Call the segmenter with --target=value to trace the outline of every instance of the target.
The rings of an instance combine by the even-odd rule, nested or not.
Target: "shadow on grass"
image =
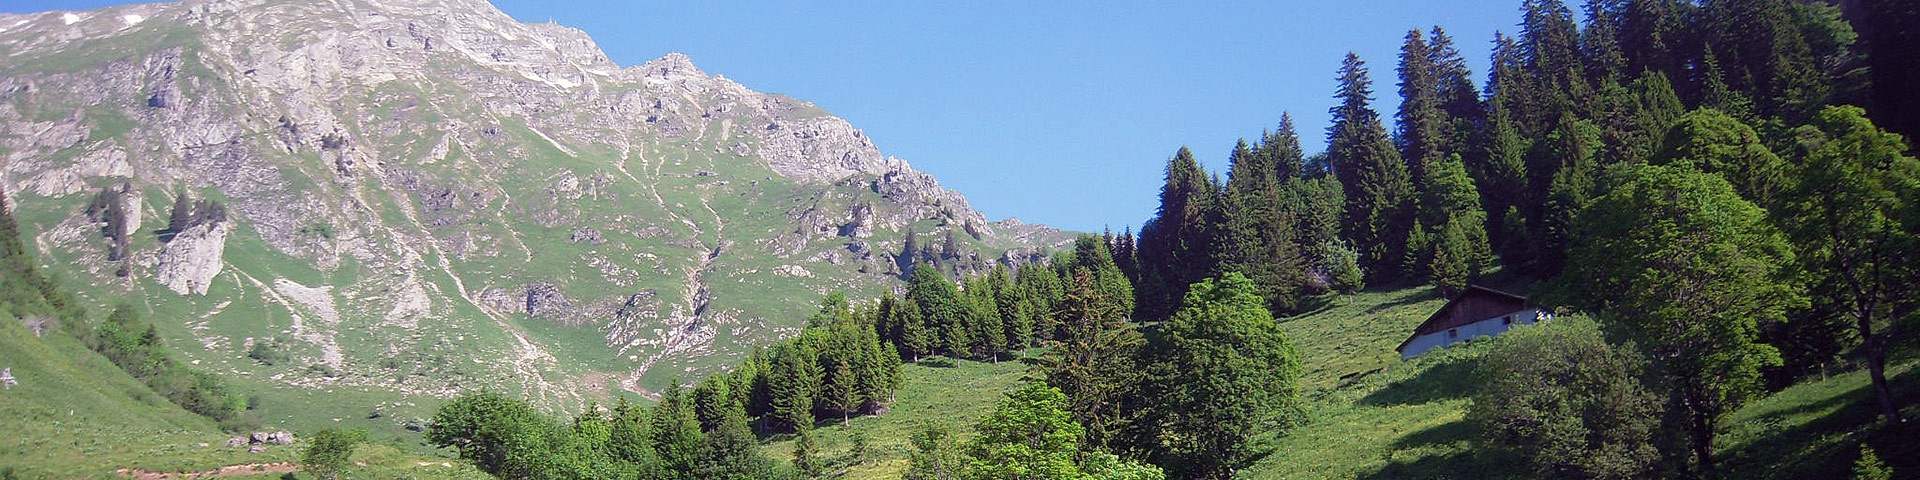
[[[1475,432],[1467,422],[1458,420],[1418,431],[1396,440],[1392,446],[1396,458],[1389,459],[1379,470],[1357,477],[1361,479],[1470,479],[1493,478],[1525,478],[1523,465],[1509,454],[1499,451],[1485,451],[1470,443]],[[1418,455],[1410,459],[1398,458]]]
[[[1464,420],[1457,420],[1448,423],[1435,426],[1412,433],[1400,438],[1393,443],[1394,449],[1411,449],[1425,447],[1442,447],[1472,440],[1474,436],[1474,428]]]
[[[1860,445],[1864,440],[1893,470],[1897,478],[1920,478],[1920,426],[1913,419],[1920,409],[1911,399],[1920,398],[1920,375],[1911,367],[1889,380],[1896,400],[1902,403],[1902,412],[1908,420],[1905,424],[1892,427],[1881,427],[1878,406],[1868,392],[1868,384],[1836,393],[1827,398],[1760,416],[1754,420],[1762,424],[1782,425],[1796,416],[1839,407],[1824,416],[1769,432],[1766,436],[1721,453],[1723,472],[1727,478],[1780,479],[1815,478],[1846,478],[1851,474],[1852,463],[1860,457]]]
[[[1501,455],[1474,451],[1462,451],[1444,454],[1422,456],[1411,460],[1391,460],[1378,470],[1356,477],[1361,480],[1451,479],[1479,479],[1526,478],[1515,472],[1520,462],[1502,460]]]
[[[1474,391],[1473,373],[1477,365],[1476,357],[1457,355],[1446,355],[1441,358],[1430,360],[1440,362],[1427,367],[1410,378],[1399,379],[1369,394],[1360,400],[1357,404],[1369,406],[1415,405],[1450,399],[1465,398]],[[1453,353],[1444,351],[1435,353],[1444,354]],[[1404,364],[1396,368],[1406,368]]]
[[[1372,314],[1394,308],[1427,301],[1438,298],[1436,291],[1432,289],[1425,289],[1420,291],[1408,293],[1396,299],[1378,304],[1368,308],[1365,313]]]

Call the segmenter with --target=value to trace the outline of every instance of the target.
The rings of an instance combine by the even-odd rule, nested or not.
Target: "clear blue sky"
[[[685,52],[706,72],[724,75],[757,90],[782,93],[816,103],[865,131],[886,154],[903,158],[961,192],[991,219],[1010,217],[1084,231],[1137,226],[1153,214],[1166,160],[1181,146],[1190,146],[1208,168],[1224,172],[1226,155],[1237,138],[1254,138],[1277,125],[1282,112],[1292,112],[1308,152],[1322,150],[1336,69],[1346,51],[1356,51],[1372,68],[1377,109],[1389,118],[1397,100],[1393,67],[1406,30],[1441,25],[1453,35],[1481,83],[1493,32],[1517,30],[1519,0],[1466,1],[1398,0],[1186,2],[999,1],[929,2],[602,0],[574,1],[494,0],[497,6],[521,21],[553,21],[589,32],[617,64],[634,65],[670,52]],[[125,2],[8,0],[0,11],[78,9]]]

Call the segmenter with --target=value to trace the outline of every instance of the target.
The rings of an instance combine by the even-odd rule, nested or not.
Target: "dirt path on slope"
[[[137,480],[173,480],[204,479],[243,475],[254,475],[268,473],[287,473],[299,470],[293,462],[276,462],[274,463],[254,463],[231,465],[208,470],[189,472],[159,472],[140,469],[133,469],[123,468],[115,471],[119,474]]]

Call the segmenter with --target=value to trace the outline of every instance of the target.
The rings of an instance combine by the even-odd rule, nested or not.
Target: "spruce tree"
[[[1204,277],[1214,269],[1217,259],[1214,250],[1216,242],[1215,226],[1219,225],[1218,192],[1213,182],[1188,149],[1183,146],[1169,162],[1156,215],[1142,227],[1139,249],[1142,279],[1135,287],[1138,316],[1148,320],[1160,319],[1171,313],[1187,284]]]
[[[1377,116],[1370,106],[1371,89],[1365,65],[1356,54],[1349,53],[1340,70],[1338,97],[1342,103],[1332,109],[1333,123],[1329,130],[1328,160],[1334,175],[1341,181],[1346,197],[1345,236],[1355,242],[1368,274],[1382,278],[1396,278],[1402,273],[1399,268],[1408,232],[1412,229],[1414,189],[1406,167]]]
[[[1125,312],[1108,296],[1095,286],[1093,277],[1087,269],[1077,269],[1062,317],[1065,334],[1058,345],[1034,363],[1045,377],[1046,382],[1064,393],[1067,399],[1067,407],[1076,422],[1087,429],[1086,446],[1104,449],[1119,432],[1126,418],[1123,409],[1127,395],[1136,383],[1137,373],[1132,361],[1144,341],[1140,333],[1127,324]]]
[[[933,266],[917,265],[909,278],[907,298],[917,306],[928,348],[934,353],[943,353],[955,356],[965,356],[973,344],[969,329],[970,310],[953,284],[946,280]]]
[[[812,412],[822,386],[824,374],[818,362],[818,353],[806,342],[793,342],[781,345],[774,350],[773,361],[769,375],[769,391],[773,418],[778,427],[785,431],[795,431],[812,426],[814,419]]]

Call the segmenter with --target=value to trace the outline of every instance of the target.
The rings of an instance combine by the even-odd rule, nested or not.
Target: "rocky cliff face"
[[[429,396],[480,386],[521,390],[539,399],[577,404],[596,387],[647,391],[671,377],[728,363],[753,345],[795,331],[822,294],[836,289],[871,295],[895,280],[902,236],[910,229],[932,239],[951,231],[972,257],[1023,262],[1067,239],[1060,231],[1012,222],[990,223],[961,196],[899,159],[884,156],[863,133],[810,103],[760,92],[701,70],[679,53],[627,68],[612,64],[584,32],[558,25],[520,23],[477,0],[192,1],[0,17],[0,185],[14,195],[42,254],[75,265],[102,287],[85,294],[100,304],[125,297],[179,312],[209,368],[300,386],[379,386]],[[103,261],[104,241],[80,211],[96,190],[131,183],[132,242],[125,266]],[[226,202],[229,221],[196,226],[165,242],[138,228],[140,216],[164,219],[181,193]],[[245,361],[243,348],[270,338],[290,338],[297,361],[270,367]],[[302,365],[325,363],[337,376],[307,376]]]

